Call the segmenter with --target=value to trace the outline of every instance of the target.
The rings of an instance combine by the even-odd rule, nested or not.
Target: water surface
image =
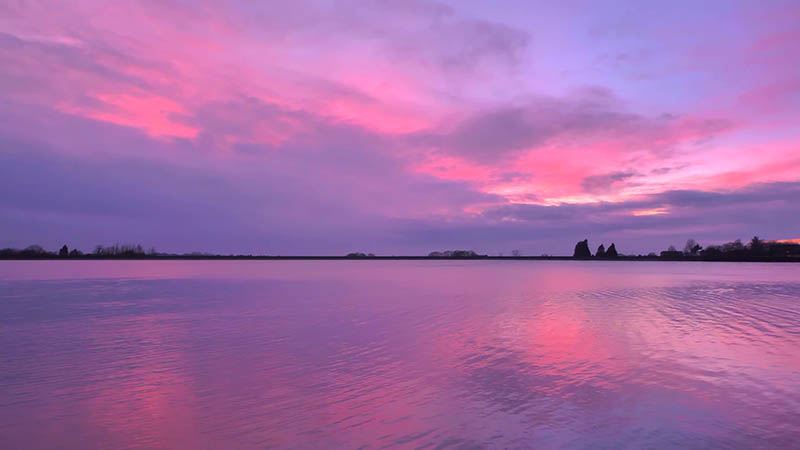
[[[471,261],[0,261],[0,443],[2,448],[419,448],[795,448],[800,440],[800,265],[656,262]]]

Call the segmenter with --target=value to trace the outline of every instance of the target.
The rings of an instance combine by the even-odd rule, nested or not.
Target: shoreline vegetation
[[[98,245],[91,253],[85,253],[76,249],[70,250],[66,244],[57,251],[49,251],[38,245],[32,245],[24,249],[0,248],[0,260],[475,260],[574,260],[597,261],[681,261],[730,262],[800,262],[800,243],[792,241],[767,241],[755,237],[745,244],[738,240],[720,245],[710,245],[705,248],[692,239],[688,240],[682,252],[673,246],[658,254],[654,253],[633,255],[618,253],[615,244],[611,243],[607,250],[602,243],[594,254],[590,251],[588,239],[578,242],[575,246],[572,256],[555,256],[547,255],[533,256],[523,255],[517,250],[513,250],[510,256],[479,254],[471,250],[435,251],[425,255],[412,255],[398,256],[356,252],[341,256],[331,255],[303,256],[235,254],[223,255],[197,252],[180,254],[158,252],[153,248],[146,250],[140,245],[115,245],[106,247]]]

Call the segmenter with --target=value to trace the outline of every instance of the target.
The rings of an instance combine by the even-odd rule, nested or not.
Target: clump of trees
[[[619,256],[615,244],[613,243],[606,249],[603,243],[599,246],[594,256],[597,258],[616,258]],[[575,245],[573,257],[578,258],[588,258],[593,257],[589,248],[588,239],[579,242]]]
[[[354,253],[349,253],[345,256],[348,258],[356,258],[354,259],[363,258],[374,258],[376,255],[372,253],[352,252]]]
[[[31,245],[23,249],[5,248],[0,250],[0,257],[11,258],[51,258],[56,256],[56,252],[49,252],[39,245]]]
[[[683,251],[684,255],[697,255],[704,248],[698,244],[694,239],[688,239],[684,247]]]
[[[97,245],[92,253],[97,256],[143,256],[147,254],[142,246],[138,244],[136,245],[122,245],[116,244],[106,247],[99,245]]]
[[[674,246],[670,246],[667,250],[660,253],[661,258],[673,259],[729,260],[733,261],[742,260],[747,261],[800,259],[800,244],[788,242],[766,241],[755,236],[748,243],[744,243],[739,239],[719,245],[709,245],[704,248],[693,239],[688,239],[682,251],[678,251]]]
[[[88,255],[77,249],[70,250],[68,245],[64,244],[58,251],[49,251],[38,245],[31,245],[23,249],[5,248],[0,250],[0,258],[13,259],[33,259],[80,258],[129,257],[133,258],[147,256],[154,256],[158,254],[153,247],[147,251],[140,245],[121,245],[117,244],[107,247],[100,245],[96,246],[93,252]]]
[[[681,258],[684,256],[682,252],[678,251],[675,247],[671,245],[667,250],[663,251],[660,252],[660,257],[663,258],[674,259]]]
[[[449,250],[445,251],[438,251],[430,252],[428,255],[429,258],[473,258],[486,257],[486,255],[481,255],[472,250]]]
[[[684,246],[683,251],[678,251],[675,246],[671,246],[665,251],[660,252],[660,257],[663,258],[674,259],[678,259],[688,257],[696,257],[700,256],[703,249],[703,247],[697,243],[694,239],[688,239]]]
[[[69,257],[80,257],[84,255],[85,254],[81,251],[76,249],[69,250],[68,246],[66,244],[61,247],[61,248],[58,253],[58,256],[62,258]]]

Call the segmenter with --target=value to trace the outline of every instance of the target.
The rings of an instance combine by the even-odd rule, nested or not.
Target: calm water
[[[5,449],[242,448],[800,448],[800,265],[760,264],[623,262],[406,261],[212,262],[0,262],[0,447]]]

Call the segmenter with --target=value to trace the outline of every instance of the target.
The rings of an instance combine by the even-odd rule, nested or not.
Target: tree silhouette
[[[612,243],[609,247],[605,253],[605,257],[608,258],[614,258],[618,257],[618,253],[617,251],[614,243]]]
[[[687,255],[691,254],[695,254],[696,252],[697,251],[693,252],[693,250],[697,245],[696,240],[689,238],[684,246],[683,253]]]
[[[762,241],[756,236],[754,236],[749,244],[751,252],[754,254],[760,254],[762,251],[764,246],[763,245]]]
[[[64,257],[69,256],[69,250],[66,244],[62,246],[62,247],[59,251],[59,256]]]
[[[43,254],[47,253],[45,249],[39,245],[35,244],[29,246],[24,249],[24,251],[30,254],[40,255]]]
[[[601,258],[605,257],[606,255],[606,251],[604,245],[605,244],[600,244],[595,254],[596,257]]]
[[[586,258],[591,257],[591,252],[588,245],[588,239],[578,242],[575,246],[573,257],[580,258]]]

